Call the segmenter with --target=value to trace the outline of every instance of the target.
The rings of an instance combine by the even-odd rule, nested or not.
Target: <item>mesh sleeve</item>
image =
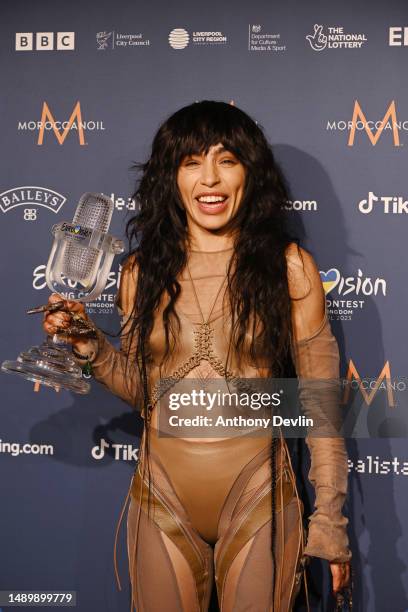
[[[348,545],[347,527],[348,519],[341,513],[347,492],[348,474],[347,455],[344,438],[338,435],[329,437],[310,435],[305,438],[310,452],[311,466],[308,477],[315,490],[315,510],[309,518],[309,530],[307,544],[304,554],[338,562],[349,561],[351,554]],[[317,410],[322,415],[335,419],[339,406],[339,352],[337,342],[331,330],[326,307],[323,320],[316,331],[309,336],[293,342],[293,355],[299,383],[301,404],[306,416],[314,416]],[[300,319],[309,320],[306,309]],[[301,322],[298,331],[303,329]]]
[[[134,336],[131,341],[129,333],[131,323],[136,291],[137,275],[136,268],[130,257],[123,266],[116,304],[121,318],[121,325],[124,326],[121,333],[120,350],[116,350],[101,331],[97,330],[98,338],[98,349],[96,357],[92,364],[93,372],[95,379],[116,395],[132,406],[140,410],[142,401],[139,371],[135,360],[136,352],[136,340]],[[129,350],[129,360],[126,359]]]

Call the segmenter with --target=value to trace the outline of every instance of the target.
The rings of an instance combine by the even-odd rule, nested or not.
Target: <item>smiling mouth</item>
[[[197,201],[201,203],[208,204],[214,204],[223,202],[227,199],[228,195],[210,195],[206,196],[200,196],[196,198]]]
[[[223,212],[227,207],[229,199],[229,196],[225,195],[211,196],[202,196],[195,198],[198,205],[200,211],[206,214],[214,215]]]

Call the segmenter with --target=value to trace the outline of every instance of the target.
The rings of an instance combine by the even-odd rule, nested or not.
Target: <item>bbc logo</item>
[[[34,33],[30,32],[23,33],[16,33],[16,38],[15,47],[16,51],[31,51],[35,49],[37,51],[50,51],[55,50],[59,51],[70,50],[75,50],[75,32],[36,32],[34,38]]]

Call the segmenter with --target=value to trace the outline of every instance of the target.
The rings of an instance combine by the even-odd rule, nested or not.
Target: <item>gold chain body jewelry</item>
[[[203,322],[197,324],[198,329],[194,330],[194,354],[180,366],[168,377],[161,379],[154,385],[148,406],[148,421],[150,422],[152,410],[163,395],[171,389],[176,383],[187,375],[190,371],[199,366],[202,361],[207,361],[213,368],[216,372],[228,382],[234,384],[241,392],[249,392],[254,390],[252,386],[244,382],[230,370],[225,367],[221,360],[214,352],[212,344],[212,337],[215,330],[209,322],[209,320],[213,311],[220,292],[225,282],[225,276],[218,290],[207,320],[205,320],[203,314],[189,267],[187,262],[187,268],[190,278],[196,302]]]

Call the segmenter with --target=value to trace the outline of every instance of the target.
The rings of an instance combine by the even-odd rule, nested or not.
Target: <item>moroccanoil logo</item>
[[[80,102],[77,101],[68,119],[62,120],[56,119],[47,102],[45,100],[43,103],[40,121],[18,121],[18,131],[38,131],[38,135],[37,144],[41,146],[44,142],[46,132],[53,132],[54,135],[59,145],[63,145],[71,131],[75,132],[81,146],[88,144],[85,138],[85,131],[105,131],[103,121],[88,120],[84,120]]]
[[[393,145],[396,147],[402,146],[400,140],[400,131],[408,131],[408,120],[402,120],[397,117],[397,110],[395,100],[391,101],[382,118],[378,120],[367,119],[367,115],[363,110],[358,100],[355,101],[351,120],[328,121],[326,127],[327,131],[349,131],[348,146],[354,146],[357,132],[364,132],[373,146],[377,144],[383,133],[388,131],[392,136]]]
[[[370,406],[379,391],[386,391],[387,402],[389,407],[396,407],[395,394],[405,390],[406,383],[402,380],[392,380],[391,375],[390,361],[386,361],[382,369],[377,378],[366,378],[361,376],[352,360],[350,359],[347,373],[345,379],[344,392],[342,402],[345,405],[349,403],[351,391],[358,390],[361,394],[366,405]]]
[[[349,384],[345,385],[343,399],[343,404],[347,404],[349,402],[351,389],[357,386],[367,406],[369,406],[372,402],[379,389],[385,389],[387,392],[388,406],[395,406],[394,394],[391,384],[391,375],[390,362],[386,361],[382,370],[376,379],[371,378],[367,379],[361,377],[352,359],[350,361],[345,379]],[[354,385],[350,384],[355,381]]]

